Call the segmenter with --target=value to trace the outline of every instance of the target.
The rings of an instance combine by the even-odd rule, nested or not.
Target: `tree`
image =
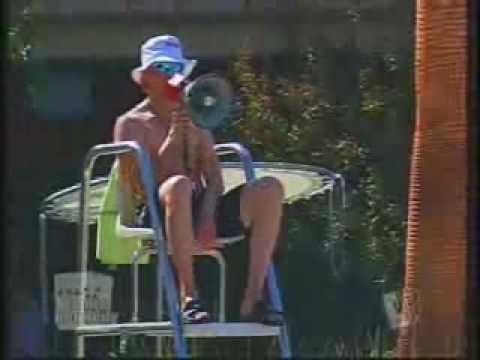
[[[466,288],[467,204],[467,122],[466,113],[467,19],[467,1],[439,2],[417,0],[416,49],[416,85],[417,113],[410,181],[405,287],[403,292],[402,327],[398,342],[398,356],[403,357],[461,357],[465,356],[464,317]]]

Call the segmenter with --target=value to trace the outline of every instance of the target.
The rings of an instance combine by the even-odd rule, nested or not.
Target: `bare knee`
[[[273,177],[263,177],[246,187],[242,193],[240,211],[242,220],[245,226],[249,227],[253,219],[260,214],[271,214],[270,210],[271,206],[279,207],[284,198],[284,191],[283,186],[277,178]]]
[[[187,177],[182,175],[176,175],[169,178],[165,181],[162,184],[159,188],[159,196],[161,200],[166,206],[170,206],[187,203],[191,201],[192,188],[192,184],[191,180]]]
[[[253,189],[255,193],[255,197],[259,200],[256,201],[283,201],[284,195],[284,189],[282,183],[278,179],[274,177],[268,176],[269,177],[264,177],[257,180],[253,185]]]

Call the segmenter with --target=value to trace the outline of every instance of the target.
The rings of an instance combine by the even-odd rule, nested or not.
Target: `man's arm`
[[[206,187],[202,209],[205,213],[205,215],[213,215],[215,211],[217,197],[222,195],[224,188],[224,184],[218,157],[215,151],[214,146],[215,144],[212,136],[208,130],[201,130],[203,134],[200,151],[202,155],[202,170],[206,183]]]
[[[158,150],[156,160],[158,165],[157,174],[157,181],[161,183],[170,176],[176,174],[181,173],[183,168],[185,135],[184,123],[186,118],[182,113],[173,118],[171,125],[165,138]]]
[[[144,192],[142,184],[140,180],[140,174],[137,157],[132,151],[128,153],[119,156],[119,169],[120,179],[126,190],[133,192],[134,194],[144,196]],[[140,126],[136,123],[135,119],[127,117],[119,117],[115,124],[113,138],[114,142],[127,141],[135,141],[141,144],[143,143],[143,132]]]
[[[216,227],[215,214],[217,199],[223,192],[224,188],[220,165],[214,147],[214,142],[212,136],[205,130],[201,130],[203,133],[201,144],[199,149],[202,155],[201,162],[203,175],[206,183],[206,189],[200,205],[199,222],[196,233],[197,239],[201,248],[212,248],[221,246],[216,241]]]

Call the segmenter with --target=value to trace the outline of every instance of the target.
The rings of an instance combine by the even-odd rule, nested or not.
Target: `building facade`
[[[309,1],[265,0],[261,1],[239,0],[205,0],[201,1],[185,0],[39,0],[35,3],[34,14],[35,35],[32,56],[39,69],[35,72],[34,103],[40,115],[51,120],[67,118],[85,118],[95,113],[95,90],[98,86],[99,68],[118,69],[118,77],[128,76],[128,69],[138,63],[139,45],[153,34],[171,33],[180,37],[184,43],[186,56],[199,59],[207,66],[201,70],[210,70],[208,66],[221,66],[238,53],[239,49],[246,46],[258,56],[267,58],[287,54],[309,46],[315,47],[319,52],[352,46],[363,52],[388,51],[411,46],[411,38],[401,30],[408,28],[407,16],[392,16],[402,8],[392,0],[349,0],[337,1],[325,0]]]

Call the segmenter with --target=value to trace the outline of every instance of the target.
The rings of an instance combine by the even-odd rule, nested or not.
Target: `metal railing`
[[[69,213],[69,219],[74,215],[79,221],[79,231],[78,266],[81,272],[81,290],[80,323],[79,328],[85,325],[85,292],[87,281],[89,238],[89,227],[92,223],[92,217],[96,212],[88,205],[96,191],[91,189],[100,184],[106,183],[107,179],[101,179],[91,180],[93,168],[96,160],[102,156],[123,154],[133,151],[137,157],[140,167],[142,180],[147,196],[147,202],[152,218],[152,222],[156,243],[155,247],[159,257],[157,263],[157,319],[161,321],[162,306],[160,302],[162,298],[162,289],[166,290],[168,309],[173,326],[175,341],[175,351],[179,357],[186,356],[187,352],[182,325],[177,292],[170,263],[168,259],[167,245],[163,235],[155,199],[155,183],[150,160],[147,153],[135,142],[122,142],[113,144],[103,144],[92,147],[85,157],[80,188],[80,208],[79,213]],[[39,219],[40,225],[40,247],[41,265],[40,274],[42,286],[42,307],[45,323],[49,323],[48,306],[48,276],[46,264],[47,251],[46,236],[46,224],[47,218],[53,216],[49,212],[49,207],[54,200],[63,196],[68,195],[74,190],[78,191],[78,185],[51,195],[43,201]],[[255,168],[265,167],[267,163],[254,163],[248,150],[238,143],[216,144],[215,149],[219,156],[231,154],[238,156],[243,166],[246,182],[254,181],[256,177]],[[342,207],[346,207],[345,188],[345,181],[341,175],[324,168],[295,164],[294,170],[313,172],[328,178],[323,189],[328,192],[329,209],[331,213],[333,206],[334,189],[338,186],[341,192],[340,196]],[[271,263],[267,274],[266,287],[272,307],[278,311],[283,311],[282,297],[278,285],[274,266]],[[291,357],[290,342],[286,325],[280,328],[279,342],[282,358]],[[84,356],[84,333],[79,331],[76,350],[77,356]],[[289,169],[294,165],[285,163],[274,163],[277,167]],[[138,302],[136,306],[134,314],[138,313]]]
[[[174,340],[175,352],[178,357],[183,358],[187,356],[186,342],[183,333],[178,293],[175,284],[172,269],[168,259],[167,248],[160,222],[159,211],[156,206],[154,177],[149,156],[137,142],[130,141],[111,144],[103,144],[97,145],[90,149],[86,156],[84,161],[80,195],[80,209],[79,234],[80,253],[79,261],[81,274],[79,328],[85,325],[85,290],[87,286],[87,278],[89,235],[88,227],[89,211],[88,201],[89,197],[89,186],[93,168],[95,162],[100,156],[124,154],[133,151],[138,160],[142,182],[147,196],[147,205],[151,215],[151,222],[155,235],[156,246],[158,250],[157,269],[157,281],[161,279],[162,286],[157,286],[157,293],[161,293],[164,286],[166,291],[169,315],[174,331]],[[76,356],[84,357],[84,336],[76,334]],[[156,304],[158,308],[162,304]]]
[[[137,142],[120,142],[113,144],[105,144],[97,145],[90,149],[85,158],[83,168],[83,174],[80,189],[80,208],[79,237],[80,241],[79,260],[81,275],[81,286],[79,322],[79,328],[85,325],[85,291],[87,284],[89,235],[88,227],[89,223],[88,205],[89,193],[89,186],[95,161],[101,156],[112,155],[118,155],[134,151],[139,163],[142,180],[147,197],[147,203],[151,216],[152,227],[154,231],[158,258],[157,263],[157,281],[163,280],[167,297],[169,315],[174,331],[174,338],[175,352],[178,357],[183,358],[187,356],[187,350],[182,328],[181,313],[179,308],[178,293],[174,280],[172,270],[168,258],[167,245],[163,236],[158,209],[156,208],[154,175],[148,155]],[[239,156],[245,170],[246,182],[251,182],[255,180],[255,175],[252,158],[248,150],[238,143],[228,143],[215,146],[215,150],[221,154],[234,153]],[[283,308],[280,291],[277,282],[274,267],[271,263],[267,276],[267,289],[272,306],[276,311],[283,312]],[[290,343],[286,324],[282,326],[279,340],[281,353],[283,358],[291,358],[291,352]],[[76,354],[80,357],[84,356],[84,336],[77,334],[76,349]],[[157,286],[157,301],[162,298],[163,286]],[[157,309],[161,308],[163,304],[157,304]]]

